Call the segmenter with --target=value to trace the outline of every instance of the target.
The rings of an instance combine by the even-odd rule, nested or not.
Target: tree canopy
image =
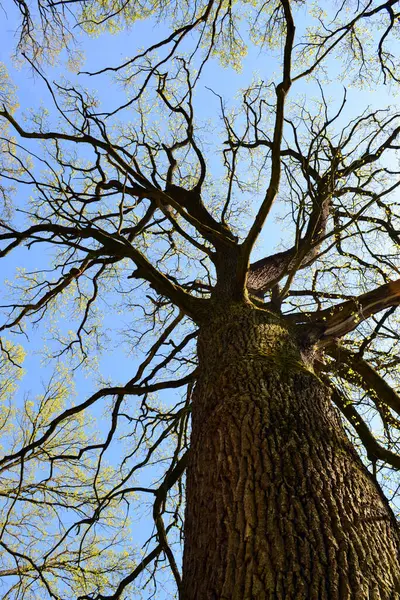
[[[29,3],[19,0],[14,3],[18,22],[13,66],[21,65],[40,94],[40,102],[19,96],[15,81],[20,75],[1,65],[0,256],[8,280],[3,287],[0,358],[1,502],[0,573],[3,598],[42,598],[100,600],[134,597],[172,597],[180,585],[185,474],[189,453],[191,402],[198,372],[196,336],[213,306],[244,302],[284,317],[311,353],[315,375],[327,385],[349,436],[397,514],[400,456],[399,334],[400,274],[399,148],[400,114],[396,106],[399,67],[400,1],[315,3],[298,0],[166,2],[50,0]],[[30,370],[24,380],[24,358],[41,349],[42,388],[30,388]],[[86,66],[94,36],[110,47],[110,62]],[[113,44],[127,56],[114,63]],[[150,519],[144,531],[136,523],[145,515]]]

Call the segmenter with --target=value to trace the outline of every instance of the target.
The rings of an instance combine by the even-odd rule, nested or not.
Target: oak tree
[[[299,0],[171,2],[40,0],[35,5],[19,0],[20,25],[15,54],[47,94],[45,105],[23,115],[18,108],[11,75],[1,70],[1,184],[0,259],[21,266],[4,297],[0,365],[1,489],[0,570],[5,598],[102,600],[172,596],[170,576],[181,600],[327,600],[400,598],[399,530],[396,515],[400,441],[399,348],[400,261],[399,166],[400,112],[383,104],[368,107],[367,90],[398,86],[400,1],[394,0],[318,4]],[[125,60],[78,72],[69,82],[53,64],[74,63],[81,36],[104,35],[109,44],[132,29]],[[123,343],[134,355],[126,380],[105,381],[89,395],[74,394],[73,386],[81,371],[93,371],[95,355],[118,356]],[[40,394],[17,395],[23,356],[40,329],[46,332],[43,353],[53,371]],[[134,544],[135,517],[150,510],[153,526],[141,548]],[[217,78],[224,68],[238,81],[236,97],[227,97]],[[134,36],[145,26],[156,24],[146,48]],[[249,73],[248,51],[262,75]],[[281,246],[266,252],[276,238],[281,231]],[[107,92],[114,85],[125,98]]]

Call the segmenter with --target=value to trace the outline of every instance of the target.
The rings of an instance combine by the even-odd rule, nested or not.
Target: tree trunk
[[[330,402],[328,390],[313,373],[302,354],[294,335],[281,320],[263,311],[239,305],[212,319],[200,332],[199,342],[200,375],[193,399],[191,454],[187,477],[187,499],[181,600],[347,600],[384,600],[400,598],[399,538],[395,519],[385,499],[345,435],[339,419]]]

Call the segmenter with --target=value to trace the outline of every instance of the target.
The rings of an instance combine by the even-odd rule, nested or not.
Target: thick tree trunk
[[[399,539],[395,519],[372,477],[364,467],[345,435],[326,388],[312,372],[303,358],[293,335],[278,319],[261,311],[241,306],[227,311],[201,330],[199,342],[200,377],[194,394],[191,457],[187,477],[187,500],[183,570],[182,600],[347,600],[384,600],[400,598]]]

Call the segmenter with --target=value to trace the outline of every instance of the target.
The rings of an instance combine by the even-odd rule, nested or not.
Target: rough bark
[[[187,500],[183,570],[182,600],[366,600],[386,600],[400,598],[399,536],[396,522],[385,499],[346,437],[336,413],[332,407],[327,389],[315,375],[300,350],[293,334],[275,317],[261,310],[238,306],[210,319],[209,324],[201,329],[199,339],[200,376],[193,401],[193,418],[190,462],[187,477]]]

